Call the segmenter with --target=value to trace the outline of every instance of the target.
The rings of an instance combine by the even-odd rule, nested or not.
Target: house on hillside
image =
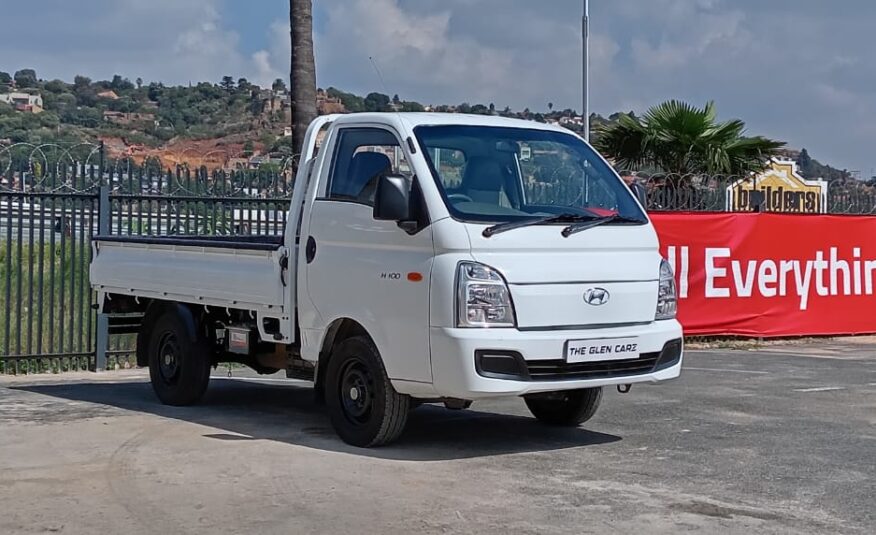
[[[347,111],[341,100],[338,98],[332,98],[323,90],[319,90],[317,93],[317,107],[319,115],[325,115],[341,113],[346,113]]]
[[[4,102],[12,106],[18,111],[35,114],[40,113],[44,110],[43,98],[38,94],[32,94],[20,92],[12,92],[10,93],[0,94],[0,102]]]
[[[120,97],[112,90],[108,90],[97,93],[97,97],[101,99],[114,100],[118,100]]]

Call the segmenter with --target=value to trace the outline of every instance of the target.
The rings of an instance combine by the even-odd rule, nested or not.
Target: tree
[[[553,112],[552,111],[554,106],[553,102],[549,102],[548,105],[549,111]]]
[[[292,119],[294,151],[298,152],[302,150],[307,129],[310,123],[317,117],[316,94],[316,71],[313,48],[313,31],[312,0],[290,0],[290,37],[291,41]]]
[[[220,84],[221,87],[228,92],[232,92],[235,87],[235,84],[232,76],[223,76],[222,80]]]
[[[87,88],[91,86],[92,81],[90,78],[80,75],[76,75],[74,78],[74,88],[77,89]]]
[[[758,136],[744,137],[745,125],[740,119],[717,123],[714,103],[710,102],[703,108],[672,100],[653,107],[640,119],[623,114],[616,122],[598,126],[596,145],[603,154],[615,161],[617,166],[629,169],[645,167],[656,167],[664,172],[682,175],[703,173],[710,174],[746,175],[751,172],[762,170],[770,158],[778,153],[785,143]]]
[[[259,137],[259,141],[266,149],[272,146],[276,140],[277,136],[269,131],[263,131]]]
[[[373,92],[367,95],[364,100],[365,111],[374,112],[383,112],[391,110],[390,103],[391,101],[389,95]]]
[[[273,82],[272,86],[272,90],[276,92],[284,92],[288,89],[284,80],[280,78],[278,78]]]
[[[245,157],[249,157],[253,155],[254,151],[254,144],[251,140],[247,140],[249,141],[246,141],[243,147],[243,154]]]
[[[238,79],[237,86],[238,92],[242,93],[246,93],[251,90],[252,86],[246,78],[242,77]]]
[[[6,72],[0,71],[0,85],[10,85],[13,80],[13,79],[8,72]]]
[[[32,69],[22,69],[14,73],[14,79],[17,87],[22,88],[29,88],[36,87],[38,83],[36,72]]]
[[[58,94],[64,93],[68,91],[68,85],[61,80],[56,79],[45,83],[44,88],[47,92]]]
[[[143,84],[143,80],[141,77],[137,77],[139,78],[136,78],[136,85],[138,90],[140,90],[142,88]]]
[[[294,151],[292,145],[292,138],[284,136],[276,139],[270,148],[270,152],[281,157],[288,157],[293,155]]]
[[[159,83],[153,82],[149,84],[147,91],[147,97],[150,101],[157,102],[161,97],[164,86]]]
[[[327,97],[340,99],[345,109],[350,112],[360,112],[365,110],[364,99],[357,95],[341,91],[333,87],[329,87],[326,91]]]
[[[117,74],[115,74],[110,84],[110,88],[117,92],[131,91],[135,86],[127,79]]]
[[[812,166],[812,159],[808,152],[806,148],[803,148],[800,153],[798,157],[796,162],[801,173],[801,174],[806,173],[807,175],[810,171]]]
[[[139,108],[138,103],[131,98],[126,96],[118,99],[109,101],[108,108],[113,111],[117,111],[127,113],[136,112]]]
[[[425,112],[425,107],[418,102],[410,101],[403,101],[400,106],[401,110],[399,111],[410,112]]]
[[[95,90],[89,86],[79,88],[75,88],[74,91],[78,105],[88,107],[93,107],[97,104],[98,98]]]

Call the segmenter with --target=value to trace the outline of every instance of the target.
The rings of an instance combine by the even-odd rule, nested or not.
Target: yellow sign
[[[729,211],[754,211],[757,206],[761,211],[797,213],[826,213],[828,183],[822,179],[812,180],[805,179],[798,173],[796,162],[789,160],[774,160],[766,170],[747,179],[740,180],[728,186],[727,207]]]

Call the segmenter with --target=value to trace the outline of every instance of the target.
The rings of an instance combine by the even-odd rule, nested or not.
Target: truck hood
[[[467,224],[472,256],[477,261],[497,269],[509,283],[519,328],[587,327],[649,322],[653,321],[657,300],[660,258],[657,235],[652,226],[609,225],[593,228],[566,238],[561,235],[562,225],[541,225],[513,230],[486,238],[481,234],[487,225]],[[605,302],[588,301],[587,295],[592,290],[607,293]]]
[[[525,284],[542,283],[551,284],[577,282],[641,281],[654,280],[658,277],[660,260],[657,235],[651,225],[632,226],[616,225],[598,227],[564,238],[561,234],[564,225],[541,225],[513,230],[486,238],[481,234],[487,226],[467,224],[472,254],[475,260],[498,269],[510,284]]]

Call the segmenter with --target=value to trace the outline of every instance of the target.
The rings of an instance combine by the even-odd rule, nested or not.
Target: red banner
[[[687,335],[739,335],[764,337],[876,333],[876,217],[862,216],[798,215],[727,213],[654,213],[651,217],[660,238],[662,254],[673,264],[679,290],[679,319]]]

